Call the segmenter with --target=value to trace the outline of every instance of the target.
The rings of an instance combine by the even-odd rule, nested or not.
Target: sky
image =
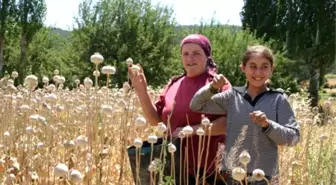
[[[224,24],[241,25],[240,16],[240,12],[243,5],[243,0],[152,0],[152,2],[156,4],[159,3],[173,7],[175,17],[177,22],[182,25],[186,25],[199,24],[201,20],[208,22],[213,17],[218,21]],[[83,0],[46,0],[47,8],[47,13],[45,23],[46,26],[53,26],[67,30],[72,30],[73,17],[78,14],[78,5]]]

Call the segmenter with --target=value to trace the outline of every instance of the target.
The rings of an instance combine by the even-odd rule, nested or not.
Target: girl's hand
[[[255,123],[263,127],[263,128],[267,128],[269,125],[269,123],[267,117],[265,113],[261,111],[253,111],[253,112],[249,114],[249,115],[254,123]]]
[[[220,89],[225,85],[228,83],[224,76],[221,74],[217,75],[216,75],[211,83],[211,86],[216,89]]]

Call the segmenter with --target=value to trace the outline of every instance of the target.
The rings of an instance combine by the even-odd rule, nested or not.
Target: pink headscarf
[[[197,44],[202,48],[205,53],[206,57],[208,58],[207,63],[208,61],[208,65],[212,70],[216,71],[217,66],[216,65],[212,58],[212,56],[211,51],[212,51],[210,42],[208,38],[203,35],[199,34],[193,34],[186,36],[182,41],[180,45],[181,47],[182,48],[184,44],[191,43]]]

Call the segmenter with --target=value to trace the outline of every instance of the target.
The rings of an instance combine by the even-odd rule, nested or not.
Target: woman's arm
[[[146,119],[150,124],[150,125],[155,126],[161,121],[160,117],[155,106],[151,100],[147,90],[147,82],[142,68],[139,64],[140,70],[139,72],[135,71],[132,71],[129,67],[129,73],[132,81],[132,85],[134,88],[138,96],[140,103]]]
[[[158,125],[159,122],[161,122],[161,120],[157,112],[157,110],[155,106],[151,100],[147,90],[144,92],[137,92],[138,97],[140,102],[140,104],[144,113],[144,115],[146,119],[150,124],[151,126],[155,126]]]

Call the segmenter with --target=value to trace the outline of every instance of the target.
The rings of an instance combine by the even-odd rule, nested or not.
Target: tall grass
[[[127,155],[127,147],[133,145],[134,139],[146,140],[149,135],[159,135],[156,127],[137,127],[135,122],[138,117],[142,117],[142,111],[139,105],[138,99],[133,91],[126,83],[122,89],[100,87],[97,91],[93,86],[93,82],[88,79],[85,83],[72,90],[65,89],[61,84],[56,85],[50,84],[41,89],[29,90],[28,86],[22,86],[14,87],[10,79],[0,90],[0,182],[4,184],[39,184],[43,185],[54,184],[121,184],[128,185],[135,184],[132,175]],[[281,185],[322,184],[336,184],[336,169],[336,124],[335,113],[328,102],[323,105],[323,109],[309,108],[309,101],[305,92],[295,95],[288,97],[294,110],[301,129],[301,140],[296,147],[280,147],[279,163],[280,167],[280,176],[279,181]],[[158,92],[150,90],[152,100],[156,99]],[[199,174],[200,184],[204,182],[203,174]],[[223,180],[219,176],[217,181]]]

